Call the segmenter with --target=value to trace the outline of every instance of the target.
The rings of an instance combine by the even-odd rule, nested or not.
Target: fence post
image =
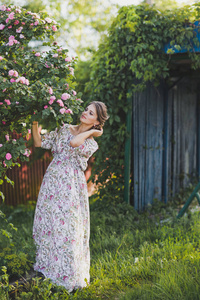
[[[165,82],[164,83],[164,113],[163,132],[164,130],[163,139],[163,161],[162,188],[162,196],[164,200],[165,203],[167,203],[168,191],[167,192],[168,173],[168,88]]]
[[[130,204],[130,177],[131,159],[131,144],[132,120],[132,96],[130,96],[130,92],[129,91],[127,99],[128,107],[129,108],[126,117],[126,131],[125,150],[125,157],[124,176],[124,199],[127,204]]]
[[[198,180],[200,180],[200,117],[199,119],[200,113],[200,92],[198,89],[197,100],[197,172]]]
[[[199,203],[200,201],[199,195],[198,193],[200,189],[200,181],[197,186],[196,186],[194,190],[188,199],[185,204],[180,211],[177,216],[177,218],[178,218],[182,217],[185,212],[194,198],[196,197]]]

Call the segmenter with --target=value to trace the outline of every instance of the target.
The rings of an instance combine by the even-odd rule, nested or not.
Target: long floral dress
[[[73,137],[69,129],[69,125],[65,124],[60,130],[56,130],[42,136],[42,148],[51,149],[53,155],[53,159],[48,168],[44,176],[41,186],[36,206],[33,230],[33,237],[37,248],[36,261],[34,265],[34,270],[41,272],[48,278],[58,285],[62,285],[70,292],[74,289],[86,287],[90,280],[89,270],[90,266],[89,236],[90,232],[89,205],[86,180],[83,172],[87,166],[87,161],[92,154],[98,149],[98,145],[93,138],[86,139],[82,145],[74,148],[70,146],[70,141]]]

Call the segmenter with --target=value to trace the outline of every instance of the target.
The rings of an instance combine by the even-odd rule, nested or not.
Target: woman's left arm
[[[103,133],[103,129],[100,130],[92,129],[91,130],[83,132],[75,136],[74,137],[70,142],[70,145],[75,148],[76,147],[78,147],[83,144],[86,139],[92,137],[92,136],[97,137],[102,135]]]

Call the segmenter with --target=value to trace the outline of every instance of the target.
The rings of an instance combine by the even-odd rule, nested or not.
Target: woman
[[[101,136],[103,132],[102,128],[106,120],[108,119],[106,106],[103,102],[95,102],[90,103],[81,116],[79,125],[73,126],[66,123],[59,131],[55,130],[43,136],[39,135],[37,122],[33,122],[32,131],[35,146],[47,149],[51,149],[53,155],[53,159],[44,175],[39,194],[35,214],[33,229],[33,236],[37,249],[36,262],[33,269],[42,273],[49,278],[55,283],[63,286],[70,292],[74,289],[86,287],[90,280],[89,270],[90,266],[89,237],[90,224],[89,215],[89,208],[86,179],[85,180],[84,172],[87,166],[87,161],[92,154],[98,149],[98,143],[92,138]]]

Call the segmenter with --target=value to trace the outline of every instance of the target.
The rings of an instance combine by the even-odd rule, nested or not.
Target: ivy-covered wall
[[[127,95],[145,90],[146,86],[150,83],[154,86],[158,86],[162,80],[170,85],[170,75],[174,68],[174,64],[171,63],[173,58],[174,49],[186,48],[188,52],[188,57],[190,61],[190,69],[198,69],[200,65],[200,61],[199,57],[196,53],[192,52],[194,45],[199,46],[199,41],[194,30],[194,21],[199,20],[200,14],[200,4],[197,4],[179,9],[168,11],[159,11],[153,7],[145,4],[143,5],[122,7],[112,25],[108,31],[108,35],[104,37],[94,57],[92,64],[92,69],[90,81],[87,86],[87,90],[90,94],[90,100],[99,100],[106,103],[109,110],[110,118],[104,129],[104,134],[101,139],[100,144],[100,149],[97,154],[96,159],[96,168],[99,182],[103,183],[107,182],[107,190],[113,196],[113,190],[123,191],[124,157],[124,144],[126,137],[126,129],[125,122],[127,113],[130,108],[127,104]],[[163,48],[170,41],[171,48],[165,53]]]

